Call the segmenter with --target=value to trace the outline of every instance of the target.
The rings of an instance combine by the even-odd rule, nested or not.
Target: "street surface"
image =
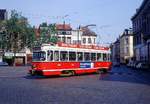
[[[110,73],[106,74],[99,75],[97,74],[83,75],[70,77],[51,77],[47,78],[38,76],[33,77],[27,74],[28,72],[28,68],[30,67],[0,67],[0,104],[150,104],[150,72],[135,70],[127,68],[123,66],[121,67],[114,67]]]

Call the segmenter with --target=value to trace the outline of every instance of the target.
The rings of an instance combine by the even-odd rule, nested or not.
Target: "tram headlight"
[[[32,65],[32,69],[36,69],[36,66],[34,65]]]

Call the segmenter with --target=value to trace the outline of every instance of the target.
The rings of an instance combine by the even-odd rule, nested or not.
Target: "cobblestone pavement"
[[[30,67],[0,67],[0,104],[149,104],[150,102],[150,72],[141,71],[137,70],[129,69],[123,66],[121,67],[116,67],[112,69],[112,71],[107,74],[97,75],[99,74],[84,75],[69,77],[50,77],[48,78],[36,76],[34,77],[28,75],[28,68]]]

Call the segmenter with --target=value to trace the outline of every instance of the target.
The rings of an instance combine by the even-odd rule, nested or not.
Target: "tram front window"
[[[46,57],[46,53],[43,51],[39,51],[41,52],[33,52],[33,56],[32,60],[35,61],[45,61]]]
[[[107,61],[107,56],[104,52],[103,56],[103,60],[106,61]]]

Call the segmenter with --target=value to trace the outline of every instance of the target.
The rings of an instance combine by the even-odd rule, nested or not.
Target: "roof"
[[[149,0],[143,0],[143,1],[140,7],[138,8],[136,13],[134,13],[136,14],[132,16],[131,20],[132,20],[138,16],[142,11],[146,5],[150,5],[147,3],[150,2]]]
[[[35,28],[34,32],[35,30],[35,35],[36,37],[40,37],[40,32],[39,28]]]
[[[70,25],[71,24],[56,24],[56,29],[59,30],[72,30],[72,29]]]
[[[45,50],[46,49],[50,49],[48,48],[53,49],[67,50],[68,52],[68,50],[75,51],[79,50],[83,52],[87,51],[86,52],[92,51],[90,52],[101,52],[99,51],[106,52],[110,52],[110,47],[101,46],[91,45],[86,45],[72,44],[68,44],[60,42],[58,43],[57,44],[52,46],[53,45],[47,44],[42,44],[42,47],[48,47],[46,48],[42,48]]]
[[[125,29],[123,33],[120,38],[124,37],[125,36],[133,36],[133,30],[131,29]]]
[[[97,36],[97,34],[93,31],[91,30],[87,27],[81,27],[81,28],[83,32],[83,36]]]

